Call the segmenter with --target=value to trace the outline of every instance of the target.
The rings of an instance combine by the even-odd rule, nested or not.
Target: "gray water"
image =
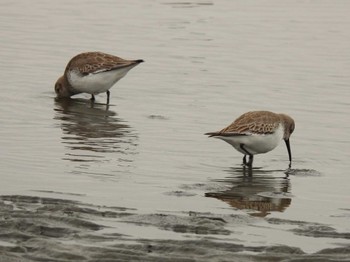
[[[94,228],[96,236],[109,238],[99,242],[98,246],[110,248],[118,242],[135,255],[127,260],[164,260],[170,253],[179,259],[217,260],[231,257],[233,251],[250,261],[265,253],[279,260],[294,257],[311,258],[319,254],[323,259],[350,258],[349,160],[350,156],[350,88],[350,52],[350,2],[344,0],[296,1],[164,1],[37,1],[0,1],[0,85],[1,89],[0,118],[0,147],[2,216],[13,222],[14,227],[0,226],[10,232],[0,234],[0,251],[9,259],[16,257],[30,261],[52,256],[59,242],[73,255],[87,245],[98,245],[90,237],[76,238],[74,234],[44,237],[40,243],[40,233],[20,239],[9,231],[28,232],[16,211],[25,212],[26,222],[31,221],[37,227],[48,224],[53,228],[69,228],[60,214],[53,212],[53,206],[62,210],[68,200],[69,205],[88,206],[97,212],[102,208],[122,212],[108,218],[89,215],[75,208],[76,214],[102,227]],[[241,167],[242,155],[224,142],[207,138],[203,133],[222,129],[243,113],[252,110],[267,110],[288,114],[295,119],[296,128],[291,138],[293,165],[289,177],[285,174],[288,164],[287,151],[283,143],[270,153],[256,156],[252,174]],[[88,94],[81,94],[68,101],[56,101],[53,86],[71,57],[83,51],[101,51],[130,59],[145,59],[144,63],[133,69],[111,89],[111,104],[106,106],[106,94],[96,95],[96,103],[91,105]],[[35,217],[39,210],[48,216],[58,215],[53,227],[47,220]],[[219,248],[217,243],[243,246],[235,251]],[[133,245],[159,247],[139,254]],[[180,250],[189,240],[196,244],[190,252],[185,253]],[[99,252],[88,255],[82,251],[80,260],[98,258]],[[38,249],[34,256],[30,250],[47,242],[46,253]],[[277,247],[288,247],[293,251],[272,251]],[[63,254],[56,256],[57,261],[66,261]],[[164,254],[158,250],[169,244]]]

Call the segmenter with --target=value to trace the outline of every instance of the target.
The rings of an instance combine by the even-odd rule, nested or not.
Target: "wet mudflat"
[[[248,246],[236,241],[223,241],[216,237],[235,234],[234,228],[244,225],[254,225],[258,221],[241,215],[216,215],[208,213],[191,213],[179,215],[159,214],[138,214],[136,210],[119,207],[96,206],[68,200],[13,195],[1,197],[0,212],[3,219],[0,224],[1,261],[322,261],[347,261],[350,254],[349,247],[330,248],[321,250],[313,254],[307,254],[298,248],[281,245],[270,246],[260,245]],[[324,237],[350,239],[350,233],[340,234],[327,225],[297,221],[286,221],[278,219],[268,219],[267,223],[278,225],[287,224],[295,226],[290,230],[302,235],[308,235],[314,237]],[[188,234],[181,239],[133,239],[127,235],[118,233],[118,227],[131,227],[134,226],[147,227],[151,230],[161,230]]]
[[[350,28],[349,3],[341,0],[301,1],[194,1],[190,2],[152,1],[47,2],[39,1],[5,1],[1,4],[0,85],[2,92],[0,107],[0,261],[350,261],[350,255],[349,134],[350,92],[349,33]],[[225,127],[241,114],[251,110],[267,110],[289,114],[295,119],[296,128],[290,140],[293,157],[292,169],[288,171],[288,155],[283,143],[268,154],[255,156],[253,170],[248,170],[241,165],[242,155],[224,142],[208,138],[202,134]],[[53,86],[71,57],[83,51],[102,51],[130,59],[144,59],[145,63],[135,68],[111,89],[111,102],[107,107],[105,94],[96,95],[96,103],[91,104],[89,95],[81,94],[69,100],[56,101]]]

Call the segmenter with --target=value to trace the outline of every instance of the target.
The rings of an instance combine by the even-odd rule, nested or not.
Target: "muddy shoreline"
[[[335,248],[324,249],[313,254],[306,254],[299,248],[282,245],[276,246],[250,246],[223,240],[214,236],[230,235],[234,240],[234,234],[230,229],[230,225],[236,223],[243,218],[238,215],[219,216],[211,214],[200,214],[191,212],[186,216],[181,216],[165,214],[138,214],[137,210],[120,207],[112,207],[96,206],[75,201],[53,198],[12,195],[0,196],[0,261],[53,261],[57,262],[72,261],[350,261],[350,246],[342,246]],[[296,234],[307,235],[311,237],[326,237],[350,239],[350,233],[338,233],[333,229],[324,225],[314,224],[298,221],[288,221],[277,219],[266,219],[271,223],[283,224],[284,223],[297,225]],[[118,226],[112,228],[115,223],[119,225],[149,227],[180,234],[186,234],[188,239],[149,239],[137,238],[118,232]],[[195,236],[192,240],[188,235]]]

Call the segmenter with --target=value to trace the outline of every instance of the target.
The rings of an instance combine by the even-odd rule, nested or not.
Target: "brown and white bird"
[[[85,52],[77,55],[70,60],[66,67],[63,75],[57,81],[55,85],[55,91],[58,98],[67,97],[80,93],[87,93],[91,94],[91,100],[94,101],[95,99],[94,95],[105,92],[107,93],[107,104],[109,103],[110,93],[109,89],[118,81],[127,74],[128,71],[144,61],[142,59],[134,60],[126,60],[116,56],[100,52]]]
[[[274,149],[280,142],[283,139],[286,145],[289,157],[289,167],[291,167],[292,158],[289,139],[295,128],[295,122],[291,117],[285,114],[279,114],[267,111],[252,111],[243,114],[239,117],[230,125],[220,131],[206,133],[209,137],[213,137],[221,139],[230,144],[238,151],[244,154],[243,160],[243,164],[251,167],[253,162],[253,155],[266,153]],[[246,161],[247,154],[249,157],[249,162]]]

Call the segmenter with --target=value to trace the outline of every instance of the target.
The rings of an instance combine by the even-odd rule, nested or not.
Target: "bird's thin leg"
[[[90,99],[93,103],[95,101],[95,97],[92,93],[91,95],[91,99]]]
[[[250,167],[252,167],[253,159],[254,156],[253,155],[249,155],[249,160],[247,165]]]
[[[110,92],[108,89],[106,93],[107,95],[107,104],[109,104],[110,96]]]
[[[246,165],[247,164],[246,157],[248,155],[244,155],[243,160],[243,165]]]
[[[248,155],[249,155],[249,162],[248,160],[247,166],[252,167],[253,159],[253,155],[247,151],[244,147],[244,144],[240,144],[240,148]],[[245,160],[244,158],[243,162]]]

